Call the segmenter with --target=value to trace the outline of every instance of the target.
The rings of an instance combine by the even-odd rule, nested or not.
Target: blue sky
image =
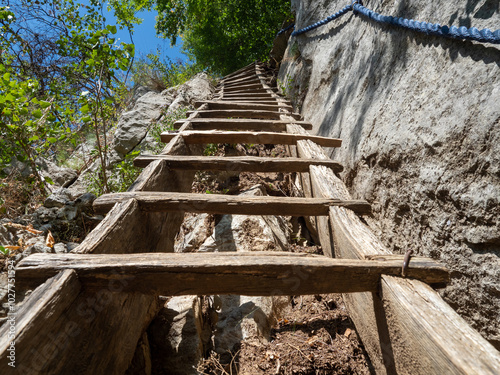
[[[142,18],[143,22],[139,25],[135,25],[133,37],[136,51],[136,57],[144,56],[151,52],[155,53],[158,46],[159,46],[162,52],[161,58],[169,57],[174,62],[178,59],[180,59],[186,63],[188,57],[180,52],[180,48],[182,44],[182,40],[178,37],[176,47],[170,47],[170,40],[157,37],[155,29],[155,18],[158,12],[154,11],[143,11],[137,14],[137,18]],[[107,24],[116,24],[116,20],[112,12],[108,12],[104,4],[104,14]],[[125,42],[130,43],[130,38],[127,30],[118,30],[116,37]],[[80,0],[81,3],[88,4],[88,0]]]
[[[138,17],[144,19],[141,25],[135,26],[133,38],[134,40],[136,51],[136,56],[145,55],[151,52],[156,52],[158,45],[162,51],[162,57],[168,56],[172,61],[176,61],[178,59],[185,61],[187,60],[187,56],[181,53],[180,50],[182,40],[178,37],[176,46],[172,47],[170,45],[170,40],[157,37],[155,29],[155,17],[158,13],[155,11],[144,11],[138,14]],[[122,41],[130,42],[130,40],[128,32],[124,30],[118,30],[117,35]]]

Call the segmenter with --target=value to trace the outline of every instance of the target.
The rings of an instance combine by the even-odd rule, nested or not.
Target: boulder
[[[62,207],[67,204],[68,204],[73,201],[73,196],[71,191],[65,188],[60,188],[54,191],[53,191],[51,195],[45,199],[44,204],[45,207],[49,208],[58,207]]]
[[[176,93],[176,96],[169,108],[169,112],[173,112],[182,106],[194,105],[195,101],[210,99],[215,89],[211,83],[207,74],[203,72],[198,74],[190,80],[185,83],[174,88],[165,90],[165,94],[171,94],[175,89]]]
[[[161,112],[169,103],[166,97],[156,92],[149,92],[139,98],[131,111],[126,112],[121,115],[114,136],[113,147],[116,152],[122,155],[126,154],[139,144],[146,135],[152,121],[159,119]]]
[[[148,329],[148,336],[150,341],[152,356],[154,358],[159,358],[158,363],[153,363],[154,372],[161,373],[166,373],[174,375],[197,375],[196,366],[203,354],[207,336],[204,332],[200,305],[198,296],[182,296],[171,298],[150,325]]]
[[[290,231],[283,217],[275,216],[257,216],[235,215],[224,215],[215,228],[213,234],[207,238],[199,248],[198,251],[202,252],[219,251],[217,252],[232,251],[262,251],[285,250],[289,241]],[[261,185],[257,185],[241,193],[241,195],[258,196],[264,195],[266,189]]]

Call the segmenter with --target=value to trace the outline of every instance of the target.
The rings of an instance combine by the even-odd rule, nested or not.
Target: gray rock
[[[42,223],[48,223],[56,219],[58,214],[57,213],[58,209],[57,207],[49,208],[43,207],[41,207],[36,210],[34,215],[36,215]]]
[[[16,240],[13,234],[3,225],[0,225],[0,245],[14,245]]]
[[[132,110],[122,114],[118,123],[116,131],[114,135],[114,143],[113,147],[115,151],[122,155],[126,154],[139,144],[146,134],[152,121],[158,119],[163,108],[167,105],[167,101],[165,97],[158,93],[153,92],[150,92],[140,97]]]
[[[349,14],[302,36],[291,38],[279,74],[281,86],[307,120],[313,123],[315,134],[343,138],[342,147],[329,153],[344,165],[343,178],[355,199],[366,199],[373,205],[374,217],[366,220],[378,237],[395,253],[403,253],[408,249],[418,249],[418,255],[435,257],[446,264],[457,278],[444,290],[443,295],[469,323],[500,350],[500,294],[482,284],[485,276],[484,268],[492,270],[490,283],[500,284],[499,240],[500,236],[500,121],[500,76],[498,72],[499,47],[428,36],[385,26]],[[432,2],[417,0],[411,2],[374,0],[366,6],[384,14],[427,21],[459,25],[461,20],[471,20],[473,27],[496,30],[500,21],[500,14],[494,2],[446,1]],[[338,0],[324,2],[292,0],[297,27],[302,27],[323,19],[345,6],[345,2]]]
[[[48,208],[58,207],[62,207],[67,204],[71,203],[73,200],[73,196],[71,191],[65,188],[60,188],[52,192],[52,194],[44,200],[44,206]]]
[[[153,353],[153,357],[161,358],[162,368],[160,373],[170,373],[174,368],[176,375],[197,375],[196,366],[202,357],[204,350],[204,342],[203,325],[201,321],[201,308],[199,305],[199,300],[197,296],[182,296],[171,298],[152,323],[148,331],[152,347],[157,351]],[[165,324],[165,322],[170,322],[170,324]]]
[[[175,100],[169,105],[169,112],[173,112],[183,106],[194,105],[194,102],[200,100],[206,100],[210,98],[215,90],[210,81],[206,73],[200,73],[187,82],[174,88],[169,89],[164,91],[165,95],[169,95],[175,91],[176,95]]]
[[[215,226],[214,233],[203,242],[197,251],[206,252],[216,251],[220,252],[231,251],[262,251],[285,250],[289,241],[290,231],[284,219],[278,216],[257,216],[235,215],[224,215],[219,223]],[[257,185],[240,194],[242,195],[257,196],[263,195],[265,190],[261,185]]]
[[[79,213],[79,209],[73,205],[66,205],[58,210],[57,213],[57,219],[68,221],[74,220],[78,215]]]
[[[69,242],[65,244],[66,246],[67,252],[70,252],[76,248],[81,244],[73,242]]]
[[[37,165],[41,168],[41,172],[42,176],[50,178],[54,183],[55,187],[65,187],[78,177],[77,173],[73,170],[69,168],[59,167],[54,163],[48,160],[41,158],[37,159]]]
[[[74,202],[76,206],[81,208],[83,209],[87,209],[92,208],[92,205],[96,198],[97,198],[94,194],[90,193],[85,193],[78,197]]]
[[[63,243],[56,243],[53,249],[55,253],[67,253],[68,251],[68,250],[67,246]]]

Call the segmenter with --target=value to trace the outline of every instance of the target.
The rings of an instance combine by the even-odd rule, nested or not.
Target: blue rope
[[[488,29],[479,30],[474,27],[471,28],[451,26],[451,27],[435,24],[406,19],[399,17],[385,16],[377,13],[365,7],[358,3],[353,5],[353,9],[363,15],[377,22],[393,25],[423,33],[430,35],[434,35],[448,37],[458,39],[472,40],[487,43],[500,44],[500,29],[493,32]]]
[[[294,31],[291,35],[296,36],[315,29],[332,21],[352,10],[354,14],[361,14],[377,22],[393,25],[430,35],[441,36],[458,39],[472,40],[485,43],[500,44],[500,29],[493,32],[489,29],[485,29],[479,30],[474,27],[470,28],[453,26],[449,27],[431,23],[423,22],[396,17],[382,15],[371,10],[363,6],[361,0],[353,0],[350,4],[340,10],[336,13],[322,20],[299,30]],[[295,26],[295,25],[291,25],[280,31],[277,36]]]
[[[348,5],[340,10],[334,14],[324,19],[306,27],[299,30],[294,31],[291,35],[296,36],[312,30],[328,23],[338,18],[343,15],[352,10],[352,5]]]
[[[292,24],[283,29],[279,31],[276,35],[277,36],[278,36],[287,31],[290,29],[295,27],[295,24]]]

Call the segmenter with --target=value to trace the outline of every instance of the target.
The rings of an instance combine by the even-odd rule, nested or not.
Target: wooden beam
[[[0,365],[3,374],[7,374],[9,368],[8,363],[13,361],[9,360],[9,347],[11,342],[15,342],[14,356],[16,365],[28,365],[34,360],[33,356],[27,348],[42,350],[41,344],[44,339],[40,333],[44,327],[50,327],[56,324],[61,315],[72,303],[79,294],[81,285],[74,270],[67,269],[56,273],[49,277],[38,279],[33,287],[37,287],[16,312],[12,314],[15,324],[11,325],[9,320],[0,327]],[[54,336],[58,336],[59,332],[54,332]],[[12,326],[14,331],[8,332]],[[9,338],[10,333],[15,335]],[[16,287],[16,291],[20,290]],[[54,346],[58,343],[54,342]]]
[[[219,83],[216,88],[223,88],[230,86],[234,86],[239,84],[250,83],[259,83],[261,82],[259,78],[258,77],[254,75],[255,76],[250,76],[237,79],[229,80],[225,82]]]
[[[377,374],[407,373],[412,374],[500,374],[500,353],[477,332],[470,327],[436,292],[420,281],[382,276],[380,293],[366,293],[344,294],[343,297],[351,317],[369,355]],[[385,247],[353,212],[337,207],[331,207],[329,217],[335,245],[335,257],[345,259],[362,259],[366,256],[386,256],[390,253]],[[311,166],[309,176],[314,196],[324,198],[350,199],[350,195],[345,186],[332,172],[321,166]],[[320,148],[309,142],[299,141],[296,147],[301,157],[309,158],[314,157],[324,159],[328,158]],[[300,133],[305,131],[294,125],[289,125],[290,131]]]
[[[231,143],[262,144],[282,144],[295,145],[300,140],[309,140],[321,146],[328,147],[341,147],[341,139],[299,134],[299,135],[283,133],[265,132],[248,132],[244,131],[236,132],[210,131],[185,131],[180,133],[168,132],[161,133],[161,141],[166,143],[171,141],[176,136],[181,135],[184,140],[187,144]]]
[[[353,293],[365,291],[373,292],[378,290],[381,274],[399,276],[403,259],[380,261],[335,259],[319,256],[309,256],[302,254],[257,252],[259,253],[230,253],[152,253],[120,255],[34,254],[22,260],[16,269],[17,277],[21,282],[34,283],[44,280],[64,270],[75,270],[80,281],[86,289],[101,289],[111,282],[128,281],[124,292],[158,295],[197,295],[234,294],[258,296],[315,294],[332,293]],[[439,283],[448,282],[450,272],[432,260],[414,258],[408,272],[408,277],[417,278],[429,283]]]
[[[364,214],[370,213],[371,207],[366,201],[356,200],[342,200],[307,198],[298,198],[267,196],[255,196],[207,194],[155,192],[126,192],[120,193],[104,194],[94,201],[95,212],[102,213],[108,212],[116,203],[136,199],[141,210],[149,212],[190,212],[224,214],[257,215],[317,216],[328,215],[330,206],[342,206]]]
[[[246,103],[242,102],[234,102],[212,101],[196,101],[194,106],[198,108],[198,107],[204,104],[208,104],[208,109],[213,110],[220,109],[227,110],[225,109],[234,110],[238,109],[241,110],[263,110],[276,111],[280,109],[287,109],[292,111],[292,107],[290,105],[276,104],[271,105],[267,104]]]
[[[271,104],[278,103],[276,100],[268,98],[260,98],[242,97],[228,98],[224,97],[219,99],[222,101],[229,102],[233,101],[240,102],[258,103],[267,104]]]
[[[197,118],[189,120],[194,130],[210,130],[214,129],[221,130],[238,130],[261,131],[286,131],[286,125],[292,121],[273,120],[239,119],[230,119],[224,118],[220,119],[208,118]],[[312,130],[312,125],[310,122],[293,120],[293,123],[301,126],[307,130]],[[179,120],[174,123],[174,129],[179,129],[187,120]]]
[[[258,172],[307,172],[310,165],[323,165],[329,167],[335,172],[340,172],[344,169],[341,164],[332,160],[326,160],[295,158],[259,157],[241,156],[243,157],[223,157],[181,156],[159,155],[154,156],[143,155],[138,157],[134,160],[135,167],[145,167],[156,160],[164,160],[168,169],[193,170],[241,171]]]
[[[261,89],[263,88],[262,84],[259,82],[257,83],[249,83],[233,85],[224,85],[224,91],[225,93],[229,93],[234,91],[238,91],[250,89]]]
[[[228,109],[226,110],[201,110],[197,111],[199,118],[239,118],[262,119],[279,119],[281,112],[276,111],[264,110],[260,110]],[[300,120],[302,116],[298,113],[290,113],[289,116],[296,120]],[[196,111],[188,111],[185,115],[189,116]]]
[[[269,99],[267,100],[276,99],[276,98],[267,93],[228,93],[224,92],[222,96],[222,99],[236,98],[240,97],[245,98],[250,98]]]

